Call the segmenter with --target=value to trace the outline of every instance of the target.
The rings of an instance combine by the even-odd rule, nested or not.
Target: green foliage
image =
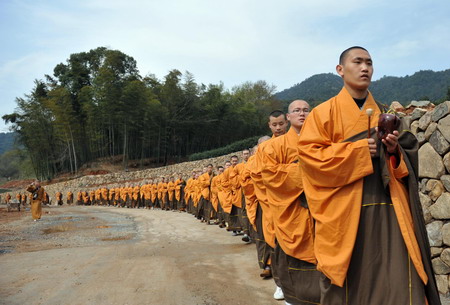
[[[437,72],[429,70],[417,72],[410,76],[398,77],[385,76],[378,80],[372,82],[370,89],[375,98],[380,102],[388,104],[395,100],[405,105],[409,103],[413,100],[421,100],[426,99],[436,103],[441,102],[449,98],[450,74],[450,69]],[[341,90],[343,83],[340,77],[331,73],[315,75],[296,85],[290,88],[277,93],[276,97],[282,100],[289,101],[300,98],[309,101],[314,106],[334,96]]]
[[[4,178],[9,179],[14,179],[33,178],[34,176],[32,164],[28,154],[23,150],[11,150],[0,155],[0,179]]]
[[[216,157],[221,156],[246,149],[249,149],[256,145],[258,140],[262,136],[255,136],[243,140],[237,141],[226,146],[219,148],[211,150],[193,154],[189,155],[189,161],[193,161]]]
[[[36,79],[34,87],[29,94],[17,99],[17,112],[3,116],[4,121],[12,125],[11,129],[17,132],[19,140],[29,153],[37,178],[48,179],[61,172],[75,172],[84,164],[98,158],[121,156],[124,168],[128,167],[128,160],[152,160],[155,165],[162,165],[181,160],[194,153],[214,149],[267,131],[267,114],[281,105],[274,97],[275,88],[263,81],[245,83],[227,91],[222,84],[197,84],[192,73],[172,70],[161,81],[153,75],[140,76],[135,59],[121,52],[101,47],[90,51],[70,55],[66,62],[56,65],[52,76],[46,75],[44,81]]]
[[[13,149],[14,144],[15,142],[16,134],[15,134],[11,132],[7,133],[0,133],[0,155],[9,150]]]

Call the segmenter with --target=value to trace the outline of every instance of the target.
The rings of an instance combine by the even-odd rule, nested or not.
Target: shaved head
[[[350,51],[356,49],[364,50],[364,51],[368,52],[365,48],[358,46],[353,46],[349,48],[348,48],[342,52],[339,58],[339,64],[342,65],[343,65],[346,58]]]

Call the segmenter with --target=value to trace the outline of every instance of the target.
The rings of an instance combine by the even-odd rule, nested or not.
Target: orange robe
[[[210,200],[210,187],[211,183],[212,175],[211,176],[207,173],[203,173],[200,177],[199,175],[198,181],[200,190],[200,197],[202,197],[206,200]]]
[[[151,185],[151,200],[154,204],[156,200],[156,199],[158,196],[158,187],[156,183],[155,183]]]
[[[363,139],[353,142],[343,142],[348,138],[366,130],[368,126],[368,120],[365,109],[371,108],[374,110],[371,121],[371,128],[377,126],[380,111],[370,92],[361,111],[344,87],[337,96],[318,106],[310,113],[302,129],[299,144],[300,163],[303,173],[303,185],[308,201],[309,209],[316,221],[315,234],[315,252],[318,262],[318,269],[326,275],[334,285],[343,287],[352,255],[358,230],[363,192],[363,178],[373,173],[372,162],[367,140]],[[389,169],[394,178],[389,183],[392,201],[401,231],[409,254],[419,276],[425,284],[428,280],[423,265],[417,241],[414,232],[411,214],[408,204],[407,195],[399,181],[407,170],[402,159],[397,170]]]
[[[174,198],[175,188],[175,183],[171,181],[167,184],[168,192],[168,199],[171,203],[172,202]]]
[[[211,181],[211,203],[213,207],[216,212],[218,211],[218,193],[217,180],[217,176],[214,176]]]
[[[263,180],[262,175],[262,171],[264,166],[265,154],[264,150],[266,145],[275,138],[273,138],[260,144],[254,158],[254,163],[252,167],[250,167],[250,174],[254,184],[255,195],[263,213],[262,218],[262,224],[264,237],[265,241],[270,247],[275,248],[275,231],[272,214],[268,201],[266,193],[266,187]]]
[[[297,149],[299,136],[292,127],[286,134],[273,139],[265,146],[264,163],[264,167],[262,174],[263,181],[266,187],[266,194],[273,217],[276,238],[280,246],[286,254],[301,260],[315,264],[317,263],[314,252],[313,220],[308,209],[300,204],[300,196],[303,192],[302,177],[298,161],[298,151]]]
[[[242,208],[242,199],[243,195],[241,187],[241,178],[240,176],[245,166],[245,163],[240,163],[230,169],[229,177],[231,189],[232,199],[232,204],[239,208]]]
[[[27,191],[31,192],[33,194],[33,198],[31,201],[31,208],[32,218],[35,220],[40,219],[42,214],[42,202],[44,199],[44,195],[45,191],[43,187],[40,187],[38,190],[34,185],[30,185],[27,189]]]
[[[255,192],[255,187],[250,175],[252,166],[254,166],[254,156],[251,156],[245,164],[245,166],[240,176],[241,187],[245,197],[246,202],[246,206],[247,216],[254,229],[256,230],[256,216],[258,201]]]
[[[222,192],[221,193],[219,199],[224,212],[229,213],[227,214],[231,213],[232,207],[232,198],[233,200],[230,179],[230,173],[233,169],[234,168],[230,166],[229,168],[225,169],[225,171],[221,174],[220,183]]]
[[[184,182],[184,180],[182,179],[177,179],[175,182],[175,198],[178,202],[181,201],[181,191],[182,185]]]
[[[186,183],[186,185],[184,191],[184,198],[187,205],[191,197],[192,187],[192,183],[194,179],[195,178],[189,178]]]

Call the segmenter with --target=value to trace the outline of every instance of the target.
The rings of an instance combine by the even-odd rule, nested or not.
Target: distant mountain
[[[15,140],[15,133],[11,132],[7,133],[0,133],[0,155],[9,150],[13,149]]]
[[[378,80],[373,82],[370,89],[377,101],[389,104],[395,100],[403,104],[407,104],[413,100],[429,100],[433,102],[440,102],[449,97],[450,93],[450,69],[436,72],[429,70],[419,71],[410,76],[400,77],[385,76]],[[301,98],[316,104],[326,100],[338,93],[342,87],[343,83],[342,79],[337,75],[329,73],[315,75],[292,87],[276,94],[276,97],[281,100],[292,100]]]

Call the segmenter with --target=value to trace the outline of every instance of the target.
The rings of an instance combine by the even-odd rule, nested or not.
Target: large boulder
[[[411,114],[411,119],[412,121],[420,119],[426,112],[427,114],[427,110],[419,108],[416,108]]]
[[[447,116],[439,120],[437,127],[442,134],[449,143],[450,141],[450,115],[447,115]]]
[[[449,292],[449,287],[448,276],[446,275],[436,275],[435,277],[438,290],[440,294],[445,295]]]
[[[418,133],[419,129],[419,121],[413,121],[410,125],[410,129],[413,134],[416,135]]]
[[[443,222],[441,221],[435,221],[426,225],[426,228],[428,237],[430,244],[430,246],[435,247],[441,247],[443,243],[443,239],[442,232]]]
[[[436,274],[441,275],[445,275],[450,273],[450,267],[446,264],[444,263],[440,257],[433,259],[432,262],[433,269],[435,273]]]
[[[434,219],[449,219],[450,217],[450,193],[445,192],[441,195],[431,207],[430,205],[430,212]]]
[[[418,153],[419,155],[419,177],[423,178],[427,177],[428,178],[433,178],[438,179],[445,173],[445,169],[444,164],[439,154],[433,148],[430,143],[426,143],[421,146]]]
[[[431,122],[427,128],[425,132],[425,139],[428,141],[433,133],[436,131],[438,124],[435,122]]]
[[[418,126],[421,130],[425,131],[430,123],[431,121],[432,116],[432,112],[426,112],[419,120],[419,126]]]
[[[411,102],[406,108],[414,107],[425,108],[426,108],[433,104],[429,101],[411,101]]]
[[[443,155],[450,150],[450,145],[448,141],[443,136],[439,130],[436,130],[431,136],[429,140],[429,142],[436,151],[438,154]]]
[[[450,112],[450,101],[445,101],[447,102],[444,102],[435,107],[435,109],[431,112],[432,114],[432,121],[437,122],[442,118],[449,114]]]

